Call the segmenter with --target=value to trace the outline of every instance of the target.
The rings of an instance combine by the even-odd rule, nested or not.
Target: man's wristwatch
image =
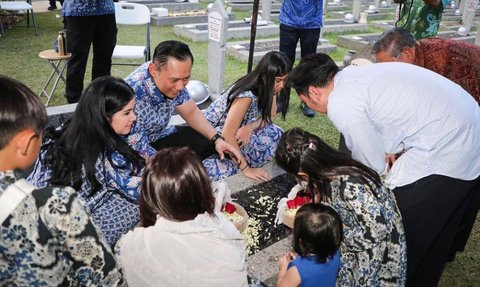
[[[215,135],[214,134],[210,140],[211,141],[214,146],[215,144],[215,143],[220,137],[223,141],[224,139],[221,134],[217,132]]]

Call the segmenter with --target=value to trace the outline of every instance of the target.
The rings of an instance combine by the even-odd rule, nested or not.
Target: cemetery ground
[[[51,49],[58,33],[63,27],[62,18],[56,16],[60,11],[42,13],[36,13],[36,18],[39,29],[39,36],[35,36],[32,28],[16,27],[12,29],[5,28],[6,37],[0,38],[0,73],[19,80],[24,83],[38,94],[51,71],[51,66],[44,60],[37,57],[40,51]],[[455,261],[447,264],[439,286],[480,286],[480,217],[478,217],[465,251],[457,255]],[[337,147],[339,135],[326,116],[318,114],[313,118],[305,117],[299,107],[299,100],[294,91],[292,91],[290,102],[290,110],[285,119],[277,117],[274,122],[285,129],[299,126],[318,135],[332,146]],[[152,51],[159,42],[173,39],[183,41],[189,45],[194,56],[194,61],[191,79],[199,80],[208,83],[208,61],[207,57],[208,43],[204,42],[195,42],[174,36],[172,26],[160,27],[151,25],[151,47]],[[224,80],[224,87],[228,87],[237,79],[245,74],[247,70],[247,64],[239,61],[227,55]],[[144,30],[140,28],[130,28],[127,32],[123,32],[119,39],[140,43],[144,43]],[[61,81],[49,106],[61,105],[66,103],[64,96],[64,86]],[[136,66],[123,66],[113,65],[111,75],[123,78],[136,68]],[[338,47],[336,52],[331,54],[334,60],[340,62],[348,49]],[[85,78],[85,87],[91,79],[91,57],[88,62]],[[322,36],[335,45],[338,34],[326,34]],[[248,12],[235,12],[237,20],[249,16]],[[370,28],[368,32],[381,32],[379,28]],[[140,60],[134,63],[142,64]]]

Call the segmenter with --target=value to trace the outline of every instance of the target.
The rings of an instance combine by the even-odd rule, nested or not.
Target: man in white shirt
[[[289,76],[290,83],[302,100],[311,108],[328,116],[335,126],[345,137],[346,146],[352,151],[352,157],[370,167],[385,177],[386,184],[394,193],[401,212],[406,233],[408,256],[407,281],[410,286],[437,286],[450,250],[457,251],[457,241],[467,240],[478,209],[478,200],[471,197],[480,193],[480,115],[480,108],[471,96],[458,85],[435,73],[416,66],[403,63],[386,63],[346,68],[341,71],[332,59],[323,53],[305,57]],[[459,228],[464,232],[459,235]]]

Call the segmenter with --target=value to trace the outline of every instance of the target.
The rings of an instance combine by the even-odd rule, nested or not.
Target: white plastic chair
[[[5,11],[13,11],[17,12],[26,11],[27,13],[27,22],[26,27],[30,27],[30,15],[31,15],[33,26],[35,31],[35,35],[38,35],[38,31],[34,14],[32,5],[31,4],[30,0],[24,1],[26,0],[21,0],[23,1],[0,1],[0,10]],[[3,28],[3,24],[0,28],[2,38],[3,37],[5,37],[4,29]]]
[[[116,45],[111,59],[136,59],[143,58],[145,62],[150,60],[150,11],[148,7],[144,5],[135,3],[118,3],[114,3],[115,11],[116,23],[122,25],[146,25],[146,38],[145,45],[141,46],[123,45]],[[132,63],[112,63],[112,65],[139,65]]]

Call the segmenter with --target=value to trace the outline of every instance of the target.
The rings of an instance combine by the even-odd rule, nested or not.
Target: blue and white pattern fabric
[[[83,171],[82,178],[82,185],[78,192],[79,197],[86,206],[95,222],[100,228],[104,234],[109,244],[113,245],[122,235],[132,229],[140,220],[138,207],[138,203],[140,196],[141,182],[143,170],[135,174],[131,163],[127,162],[125,158],[117,152],[105,153],[97,160],[95,167],[95,174],[98,181],[101,185],[101,188],[92,194],[92,186],[86,179],[86,175]],[[47,140],[42,147],[39,158],[36,162],[33,170],[27,180],[34,185],[41,187],[45,187],[49,185],[49,180],[51,176],[51,167],[45,163],[45,158],[48,150],[48,146],[52,144],[52,140]],[[128,137],[128,144],[142,156],[147,158],[156,152],[148,143],[146,137],[136,134]]]
[[[318,29],[322,27],[323,7],[323,0],[283,0],[280,10],[280,14],[279,17],[280,23],[285,25],[299,29]]]
[[[143,133],[147,135],[150,142],[154,142],[177,131],[173,125],[168,125],[172,117],[175,107],[184,103],[191,99],[186,87],[181,91],[177,97],[170,99],[164,96],[155,84],[148,70],[149,62],[142,65],[124,79],[135,92],[135,112],[137,120],[132,129],[132,134],[137,133]]]
[[[277,144],[283,132],[281,128],[273,124],[269,124],[262,128],[253,132],[250,141],[248,145],[240,148],[245,159],[250,167],[260,167],[273,159]],[[240,170],[236,163],[230,159],[221,160],[217,153],[202,161],[205,167],[209,176],[213,180],[219,180],[223,178],[237,174]],[[222,133],[227,115],[227,106],[228,92],[223,94],[204,111],[205,116],[218,132]],[[241,126],[244,126],[257,120],[261,115],[258,109],[258,99],[250,90],[237,95],[238,98],[251,98],[252,101],[242,121]]]
[[[120,267],[101,233],[89,218],[88,214],[76,195],[74,189],[54,187],[35,190],[25,198],[1,225],[0,240],[0,286],[126,286]],[[20,178],[12,171],[0,172],[0,197],[6,189]]]
[[[406,280],[407,259],[406,254],[406,240],[401,216],[392,192],[385,188],[376,188],[376,197],[362,177],[343,175],[332,178],[331,185],[332,198],[325,201],[336,210],[342,220],[344,239],[341,245],[341,265],[337,280],[337,286],[405,286]]]
[[[115,14],[114,1],[112,0],[65,0],[62,6],[63,16],[94,16],[111,14]]]

